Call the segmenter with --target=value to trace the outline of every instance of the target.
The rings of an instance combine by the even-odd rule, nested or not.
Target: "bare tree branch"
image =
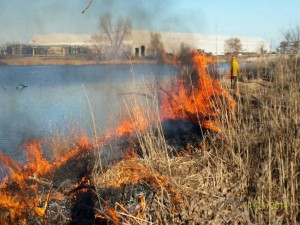
[[[110,43],[111,51],[111,55],[115,58],[119,57],[118,56],[124,40],[130,33],[131,26],[132,26],[131,22],[127,19],[119,18],[116,24],[113,24],[111,14],[107,13],[101,17],[100,20],[99,25],[99,29],[104,31],[104,33],[107,37]]]
[[[293,55],[298,55],[300,51],[300,27],[298,26],[295,27],[290,29],[284,33],[285,39],[281,42],[279,48],[277,49],[281,51],[281,53],[285,54],[287,53]]]
[[[100,18],[100,23],[99,27],[100,29],[102,28],[107,36],[112,46],[114,41],[112,35],[114,31],[113,30],[111,22],[111,15],[107,13],[108,14],[106,14]]]
[[[82,14],[86,12],[86,11],[90,6],[93,1],[94,0],[89,0],[89,1],[86,7],[83,9]]]
[[[153,52],[153,55],[155,58],[156,56],[160,63],[165,61],[165,51],[163,43],[161,40],[161,35],[160,33],[156,33],[150,32],[150,48],[151,48]]]

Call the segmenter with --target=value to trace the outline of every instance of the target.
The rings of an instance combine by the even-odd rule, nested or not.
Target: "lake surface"
[[[171,66],[155,65],[132,65],[132,69],[130,65],[87,65],[83,66],[4,66],[0,67],[0,151],[10,156],[16,160],[22,161],[24,155],[21,147],[24,142],[31,140],[41,139],[49,130],[55,127],[59,130],[65,125],[74,121],[85,129],[90,130],[91,118],[87,97],[88,97],[91,103],[96,123],[98,128],[109,126],[108,122],[112,115],[120,110],[120,98],[119,94],[121,90],[130,92],[133,81],[138,82],[152,82],[154,78],[156,82],[161,82],[167,80],[171,77],[176,75],[176,69]],[[29,87],[22,89],[16,88],[20,83]],[[83,85],[86,91],[87,95],[84,92]]]
[[[120,65],[86,65],[82,66],[0,66],[0,151],[19,161],[23,161],[24,155],[22,148],[22,144],[27,141],[32,140],[41,139],[46,136],[55,129],[61,131],[69,127],[74,123],[81,127],[87,132],[91,132],[91,111],[90,111],[87,98],[90,100],[95,118],[96,125],[100,129],[106,129],[114,116],[122,111],[121,105],[122,99],[119,92],[132,92],[132,88],[133,82],[140,83],[163,82],[177,75],[177,70],[172,66],[166,65]],[[220,63],[218,69],[220,74],[228,70],[229,63]],[[22,89],[16,88],[20,83],[29,87]],[[87,97],[84,91],[83,85],[87,93]]]

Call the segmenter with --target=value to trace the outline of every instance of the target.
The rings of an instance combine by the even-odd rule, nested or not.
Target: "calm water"
[[[111,125],[108,123],[114,114],[120,113],[120,103],[122,99],[119,94],[120,90],[129,92],[132,91],[133,77],[133,73],[136,82],[153,82],[153,78],[158,82],[164,81],[177,74],[176,70],[172,66],[154,65],[133,65],[132,69],[129,65],[89,65],[85,66],[0,66],[0,152],[3,152],[17,160],[22,160],[23,156],[22,145],[25,141],[36,139],[40,139],[56,126],[60,129],[76,121],[87,132],[91,131],[91,117],[86,95],[85,94],[82,85],[84,85],[91,103],[97,126],[101,129]],[[221,63],[219,66],[219,74],[228,70],[229,63]],[[20,90],[15,88],[21,83],[29,87]]]
[[[49,124],[53,124],[57,125],[59,129],[63,124],[74,121],[82,125],[83,128],[88,129],[91,122],[91,118],[86,96],[82,86],[83,83],[93,108],[97,126],[107,126],[108,119],[114,112],[118,111],[120,104],[120,98],[118,90],[131,91],[130,86],[133,82],[133,74],[137,82],[149,82],[154,79],[159,82],[175,75],[176,71],[172,66],[150,65],[133,65],[133,72],[128,65],[90,65],[88,66],[24,66],[19,67],[9,66],[0,67],[0,151],[13,157],[14,159],[22,161],[23,156],[21,146],[24,141],[41,138],[49,128]],[[29,87],[20,90],[15,88],[21,83]]]

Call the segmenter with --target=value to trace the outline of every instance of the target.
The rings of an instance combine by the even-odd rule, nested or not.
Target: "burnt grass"
[[[112,221],[102,218],[95,218],[95,209],[100,208],[99,203],[97,200],[97,196],[109,205],[110,208],[114,208],[115,203],[123,203],[125,208],[132,214],[139,203],[139,196],[141,195],[145,196],[145,200],[149,205],[158,191],[156,187],[151,186],[148,181],[144,179],[135,184],[126,184],[119,188],[113,187],[97,189],[97,195],[95,193],[94,187],[86,185],[82,182],[77,188],[71,191],[74,196],[71,201],[70,215],[71,219],[69,225],[82,224],[102,224],[113,223]],[[189,154],[186,150],[188,145],[191,150],[191,148],[198,148],[202,142],[202,137],[206,132],[206,130],[201,130],[198,123],[194,123],[186,120],[167,120],[162,122],[162,128],[168,148],[168,153],[169,157],[176,157],[182,153]],[[104,152],[109,152],[110,153],[102,157],[106,159],[102,161],[104,172],[117,162],[122,159],[124,149],[130,149],[135,151],[141,158],[145,157],[145,152],[142,152],[138,140],[135,136],[125,136],[111,140],[109,146],[104,146]],[[60,168],[55,177],[64,177],[64,174],[68,174],[68,178],[72,178],[78,181],[83,177],[89,177],[91,173],[90,168],[92,159],[88,160],[86,156],[79,159],[83,164],[77,165],[76,161],[71,161]],[[151,221],[155,221],[155,215],[154,211],[149,210]],[[85,188],[87,191],[83,192],[81,191]],[[112,154],[112,151],[117,153],[119,154]],[[157,131],[153,133],[157,136]]]
[[[95,187],[84,182],[81,178],[90,179],[91,171],[94,159],[91,155],[82,155],[77,158],[70,160],[56,171],[53,178],[53,183],[56,186],[68,179],[74,183],[78,183],[77,187],[68,191],[68,199],[69,207],[67,207],[70,212],[70,225],[81,224],[113,224],[113,221],[99,217],[95,219],[96,209],[100,207],[96,197],[101,197],[102,202],[106,202],[110,208],[114,208],[114,204],[122,202],[128,211],[133,213],[139,202],[139,196],[143,195],[148,204],[152,201],[157,192],[157,187],[152,187],[147,180],[142,180],[135,184],[126,184],[119,188],[113,187],[97,189],[97,193],[95,193]],[[162,128],[166,142],[168,146],[168,153],[169,157],[175,157],[183,153],[187,154],[186,150],[188,145],[193,148],[197,148],[202,143],[202,135],[207,131],[201,129],[198,123],[193,123],[186,120],[167,120],[162,123]],[[146,157],[141,150],[138,139],[134,136],[126,136],[111,140],[110,144],[103,147],[104,153],[102,162],[104,173],[113,165],[122,159],[124,149],[130,149],[135,151],[142,158]],[[149,210],[151,220],[155,222],[155,215],[154,211]],[[60,222],[57,220],[51,222]]]

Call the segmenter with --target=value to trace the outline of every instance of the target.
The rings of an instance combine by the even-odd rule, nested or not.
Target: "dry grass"
[[[82,137],[85,133],[80,127],[78,123],[75,119],[65,118],[62,122],[62,124],[60,127],[58,122],[50,122],[45,132],[44,136],[45,137],[41,140],[43,145],[50,153],[52,160],[56,160],[58,159],[68,152],[77,147],[80,142]]]
[[[14,57],[0,58],[0,65],[20,66],[37,65],[85,65],[106,64],[129,64],[133,63],[138,64],[150,64],[157,63],[153,60],[133,59],[132,61],[131,59],[125,60],[101,60],[101,61],[96,59],[83,57],[63,57],[65,56],[59,57],[42,57],[36,56],[38,57]]]
[[[237,108],[233,117],[225,113],[220,119],[221,133],[217,134],[211,133],[205,136],[205,141],[201,147],[193,149],[194,153],[171,158],[167,154],[168,148],[160,124],[156,124],[155,131],[150,129],[147,133],[136,131],[144,158],[139,161],[149,167],[154,174],[159,174],[169,179],[173,189],[181,198],[180,206],[174,210],[174,205],[165,198],[155,198],[157,208],[155,209],[156,217],[152,220],[153,224],[299,224],[300,220],[299,209],[299,197],[300,175],[299,161],[300,141],[299,126],[300,116],[299,105],[300,101],[299,64],[295,58],[289,59],[279,58],[271,62],[262,60],[252,63],[250,67],[244,70],[244,76],[239,83],[239,91],[229,90],[236,100]],[[129,110],[139,103],[136,99],[130,102],[126,102],[129,113],[135,113]],[[146,103],[147,107],[154,111],[157,111],[156,101]],[[149,221],[136,219],[133,224],[149,224]],[[222,80],[224,88],[229,88],[229,80]],[[96,171],[93,175],[98,179],[103,175]],[[255,79],[250,79],[255,73]]]
[[[171,158],[168,153],[172,147],[166,141],[160,121],[158,105],[158,95],[154,83],[131,89],[129,95],[124,95],[124,106],[131,120],[136,124],[136,119],[145,123],[142,127],[148,127],[147,131],[135,129],[135,139],[138,143],[138,149],[141,157],[127,157],[116,163],[111,167],[102,168],[103,155],[101,149],[97,149],[99,153],[91,175],[93,190],[93,197],[97,199],[95,212],[99,217],[104,217],[109,224],[300,224],[299,202],[300,172],[300,134],[299,130],[300,112],[300,83],[299,65],[297,57],[287,58],[279,57],[271,61],[262,59],[253,63],[243,70],[237,91],[229,89],[230,85],[228,78],[221,79],[222,86],[236,99],[236,109],[232,112],[220,109],[227,106],[220,97],[218,102],[212,102],[218,110],[223,112],[219,118],[220,133],[205,133],[204,140],[200,146],[187,146],[187,152]],[[59,129],[55,124],[51,126],[50,135],[44,141],[54,154],[54,158],[59,158],[77,145],[82,134],[77,123]],[[136,191],[146,188],[150,195],[138,195],[130,193],[131,202],[139,203],[135,206],[122,199],[126,188],[132,193],[135,185],[137,185]],[[100,193],[115,200],[109,205]],[[132,201],[132,198],[139,198],[139,201]]]
[[[225,139],[228,146],[220,145],[224,148],[232,149],[241,161],[246,170],[247,186],[247,191],[245,197],[250,214],[250,219],[256,224],[298,224],[300,219],[299,216],[299,155],[300,137],[298,132],[299,124],[299,72],[297,62],[294,58],[286,59],[282,57],[278,57],[275,61],[271,62],[261,60],[255,64],[257,79],[253,80],[246,80],[239,83],[239,92],[236,96],[238,107],[236,118],[234,125],[231,129],[227,129]]]
[[[80,65],[93,64],[97,64],[96,60],[90,60],[85,58],[81,58],[61,57],[15,57],[11,58],[2,58],[0,61],[0,65],[22,66],[33,65]]]

